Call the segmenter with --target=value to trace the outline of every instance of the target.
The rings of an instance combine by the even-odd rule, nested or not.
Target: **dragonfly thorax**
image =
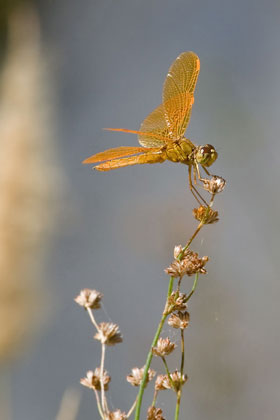
[[[171,142],[166,144],[166,153],[167,159],[173,162],[178,162],[186,164],[191,164],[193,159],[193,153],[194,149],[192,143],[188,140],[183,138],[183,139],[173,141],[171,144]]]
[[[194,157],[197,163],[207,167],[211,166],[214,163],[218,156],[218,154],[213,146],[209,144],[205,144],[207,145],[197,147],[194,152]]]

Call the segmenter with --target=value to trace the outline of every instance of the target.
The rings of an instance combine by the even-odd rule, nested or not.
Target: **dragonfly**
[[[112,148],[93,155],[84,160],[83,164],[98,164],[93,168],[99,171],[108,171],[124,167],[135,165],[162,163],[167,160],[173,162],[188,165],[188,179],[190,190],[200,205],[204,204],[209,205],[199,192],[195,186],[200,181],[203,188],[212,194],[211,204],[216,193],[222,191],[226,182],[219,176],[209,174],[208,168],[217,160],[218,154],[212,145],[208,144],[201,146],[197,146],[189,139],[184,136],[189,123],[194,102],[194,93],[200,69],[200,58],[193,52],[189,51],[181,53],[171,65],[163,85],[162,103],[147,116],[142,123],[139,130],[133,130],[122,128],[105,128],[105,130],[137,134],[139,143],[143,147],[122,147]],[[203,178],[200,173],[201,166],[206,174],[212,178]]]

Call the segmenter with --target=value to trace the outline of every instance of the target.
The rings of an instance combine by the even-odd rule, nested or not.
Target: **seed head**
[[[195,218],[195,219],[203,223],[204,224],[212,224],[218,221],[219,220],[218,216],[218,212],[211,209],[210,207],[201,206],[198,208],[193,209],[193,214]]]
[[[111,346],[115,345],[115,344],[123,341],[122,338],[121,334],[119,330],[119,326],[117,324],[101,322],[98,327],[98,331],[95,335],[94,338],[100,341],[101,341],[102,344],[107,344],[105,345]]]
[[[144,371],[144,367],[142,368],[138,368],[136,367],[132,369],[132,373],[131,374],[127,376],[127,380],[130,384],[134,386],[138,386],[141,384],[143,376]],[[153,378],[154,377],[156,372],[154,370],[150,369],[148,371],[147,379],[145,384],[145,388],[147,386],[148,382],[150,382]]]
[[[86,309],[88,308],[93,309],[99,309],[100,307],[100,303],[103,296],[102,293],[99,292],[95,290],[88,289],[85,289],[81,290],[79,295],[74,299],[76,303],[77,303],[82,306]]]
[[[158,375],[155,382],[155,390],[162,390],[171,389],[171,385],[169,380],[168,375],[164,375],[160,374],[162,375]]]
[[[176,370],[174,372],[170,374],[172,380],[175,388],[175,391],[178,391],[182,385],[186,382],[188,378],[187,375],[183,374],[182,378],[181,375],[181,373]],[[170,386],[171,387],[172,387],[171,383]],[[168,379],[169,381],[169,378]]]
[[[157,342],[157,346],[152,348],[152,351],[154,355],[162,357],[169,355],[171,353],[172,353],[176,346],[175,343],[171,342],[168,337],[166,338],[159,338]]]
[[[178,329],[179,328],[182,330],[188,327],[189,323],[190,314],[186,311],[184,312],[179,311],[175,314],[176,313],[171,314],[171,315],[168,320],[168,324],[174,328]]]
[[[213,194],[218,194],[216,193],[222,192],[225,187],[226,183],[226,181],[221,177],[215,175],[211,177],[213,178],[203,180],[203,188],[207,191]]]
[[[172,264],[164,270],[166,274],[167,274],[175,278],[180,277],[182,277],[184,274],[184,266],[183,261],[174,260]]]
[[[173,291],[168,299],[167,312],[170,313],[176,311],[180,311],[178,310],[184,311],[187,307],[186,303],[187,295],[183,293],[179,292]]]
[[[119,409],[113,412],[109,412],[107,416],[104,418],[107,420],[126,420],[127,418],[126,413],[122,412]]]
[[[101,389],[101,372],[100,368],[96,368],[94,372],[92,371],[88,371],[85,378],[81,378],[80,382],[82,385],[87,387],[91,389],[96,389],[94,390],[100,391]],[[104,390],[107,391],[109,387],[109,382],[111,381],[111,377],[108,375],[107,371],[103,370],[103,376]]]
[[[169,267],[165,269],[166,273],[173,277],[178,277],[182,278],[185,275],[191,276],[197,273],[204,274],[207,272],[204,267],[207,261],[208,261],[208,257],[206,256],[199,258],[197,253],[187,249],[184,254],[182,261],[174,260]]]
[[[155,406],[150,406],[147,413],[147,420],[165,420],[162,414],[163,414],[161,409],[159,408],[153,407]]]

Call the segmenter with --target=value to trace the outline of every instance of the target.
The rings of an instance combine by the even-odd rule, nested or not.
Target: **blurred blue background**
[[[192,249],[210,258],[207,276],[200,276],[197,292],[189,304],[191,322],[186,334],[186,372],[190,378],[183,391],[181,419],[279,419],[279,295],[280,289],[278,269],[279,186],[280,3],[272,0],[202,1],[159,0],[141,1],[58,0],[36,2],[41,26],[42,46],[49,63],[55,102],[53,110],[56,132],[57,161],[64,173],[67,189],[63,207],[62,228],[57,231],[48,259],[46,288],[50,289],[51,318],[29,350],[13,365],[11,387],[13,419],[48,420],[56,417],[64,391],[69,387],[80,388],[79,379],[100,363],[100,345],[92,339],[93,331],[87,315],[72,300],[83,287],[94,288],[104,293],[104,310],[97,313],[97,319],[119,323],[125,341],[108,351],[106,366],[112,377],[109,401],[112,407],[125,411],[130,407],[137,391],[124,380],[131,368],[143,364],[163,307],[168,281],[163,269],[171,262],[174,245],[186,242],[197,226],[191,212],[196,203],[188,190],[186,167],[168,163],[127,168],[109,173],[97,173],[80,163],[85,157],[111,147],[137,144],[137,136],[102,131],[102,127],[122,127],[137,129],[147,114],[160,103],[162,86],[170,64],[183,51],[193,50],[201,59],[201,68],[191,121],[186,135],[196,144],[212,143],[220,154],[211,171],[227,179],[226,189],[214,202],[220,216],[220,223],[203,228]],[[84,387],[77,419],[99,419],[93,395]],[[166,392],[159,399],[166,419],[172,419],[175,396]],[[183,281],[184,291],[191,288],[192,278]],[[153,397],[151,390],[146,392],[148,405]],[[159,372],[162,367],[157,361],[154,366]],[[179,337],[171,333],[178,344]],[[167,327],[162,335],[170,333]]]

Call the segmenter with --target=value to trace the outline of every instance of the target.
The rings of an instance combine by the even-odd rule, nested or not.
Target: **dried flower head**
[[[178,329],[179,328],[183,330],[184,329],[188,327],[189,323],[190,316],[188,312],[187,311],[183,312],[179,311],[176,313],[171,314],[171,315],[168,320],[168,324],[174,328]]]
[[[109,412],[107,416],[104,418],[107,420],[126,420],[127,418],[126,413],[122,412],[119,409],[113,412]]]
[[[204,179],[203,182],[203,188],[207,191],[213,194],[218,194],[216,193],[222,192],[225,187],[226,183],[226,181],[221,177],[215,175],[208,179]]]
[[[82,306],[86,309],[88,308],[93,309],[99,309],[100,307],[100,303],[103,296],[103,294],[95,290],[87,289],[88,288],[81,290],[79,295],[74,299],[76,303],[77,303]]]
[[[197,253],[187,249],[184,254],[182,261],[174,260],[169,267],[164,270],[167,274],[175,278],[179,277],[181,278],[185,275],[190,276],[197,273],[203,274],[207,273],[204,267],[209,258],[206,256],[199,258]]]
[[[157,346],[152,348],[152,350],[153,354],[158,356],[163,357],[172,353],[176,346],[176,344],[170,341],[171,340],[167,337],[168,338],[159,338],[157,342]]]
[[[170,374],[172,381],[174,385],[175,391],[178,391],[182,385],[186,382],[188,378],[187,375],[183,374],[182,378],[181,375],[181,373],[176,370],[174,372]],[[169,382],[169,378],[167,378],[168,380]],[[172,387],[171,383],[170,386]]]
[[[193,209],[193,214],[196,220],[197,220],[204,223],[202,224],[212,224],[218,221],[219,220],[218,216],[218,212],[211,209],[210,207],[201,206],[198,208]]]
[[[101,372],[100,368],[96,368],[94,372],[92,371],[88,371],[85,378],[81,378],[80,383],[84,386],[88,387],[88,388],[97,390],[97,391],[101,390]],[[104,390],[107,391],[109,387],[109,382],[111,381],[111,377],[108,375],[107,371],[103,370],[103,376]]]
[[[166,274],[167,274],[175,278],[180,277],[182,277],[184,274],[184,266],[183,261],[174,260],[169,267],[168,267],[164,270]]]
[[[160,374],[162,375],[158,375],[155,382],[155,390],[162,390],[171,389],[171,385],[169,380],[168,375],[166,375]]]
[[[135,386],[139,386],[141,383],[143,376],[144,371],[144,367],[142,368],[137,368],[137,367],[132,369],[132,373],[131,374],[127,376],[127,380],[131,385]],[[145,388],[147,386],[148,382],[150,382],[153,378],[154,377],[156,372],[154,370],[150,369],[148,371],[147,379],[145,384]]]
[[[165,420],[162,414],[162,410],[159,408],[153,407],[155,406],[150,406],[148,409],[147,416],[147,420]]]
[[[187,295],[183,293],[179,292],[173,291],[168,299],[167,312],[170,313],[176,311],[180,311],[178,310],[184,311],[187,307],[186,303]]]
[[[102,344],[107,344],[105,345],[111,346],[115,345],[115,344],[123,341],[122,338],[121,334],[119,330],[119,326],[117,324],[102,322],[98,325],[98,331],[95,335],[94,338],[100,341],[101,341]]]

